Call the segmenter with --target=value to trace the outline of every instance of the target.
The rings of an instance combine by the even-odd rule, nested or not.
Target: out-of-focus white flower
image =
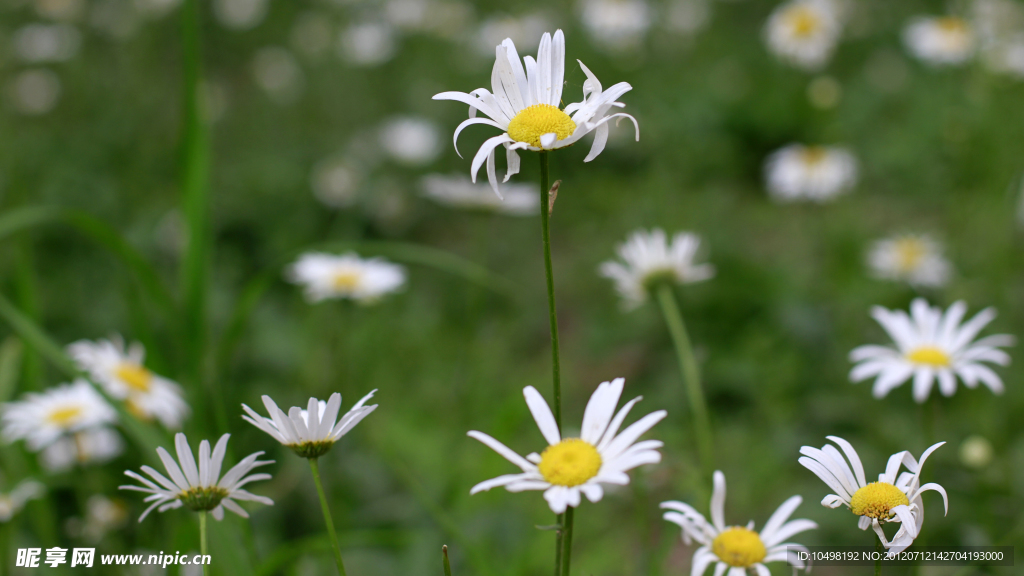
[[[306,299],[313,303],[327,299],[340,298],[348,298],[364,304],[373,303],[385,295],[398,290],[404,285],[406,277],[404,268],[380,258],[364,259],[352,252],[341,255],[314,252],[304,254],[286,269],[286,276],[289,281],[304,286]]]
[[[41,115],[50,112],[58,103],[61,93],[61,84],[58,76],[52,71],[45,69],[31,69],[19,73],[12,80],[8,86],[8,94],[14,108],[19,112],[26,115]]]
[[[142,17],[130,0],[93,0],[89,16],[89,23],[97,31],[115,40],[122,41],[132,37],[137,33],[142,24]]]
[[[691,576],[702,576],[710,565],[716,564],[716,574],[724,574],[728,569],[731,576],[747,576],[753,569],[760,576],[771,573],[764,563],[782,561],[794,565],[794,570],[805,567],[805,563],[793,550],[806,551],[806,547],[786,540],[801,532],[817,528],[817,524],[811,520],[799,519],[789,521],[789,517],[802,502],[802,496],[793,496],[784,502],[772,515],[759,533],[754,531],[754,524],[751,520],[745,527],[739,525],[729,526],[725,524],[724,506],[726,494],[725,476],[720,470],[713,473],[714,486],[710,504],[711,523],[691,505],[678,501],[661,502],[660,508],[671,510],[663,515],[664,519],[681,526],[683,542],[689,544],[694,540],[702,545],[693,553]]]
[[[966,438],[961,444],[959,454],[961,462],[968,467],[978,469],[985,467],[992,461],[993,453],[993,448],[990,442],[985,438],[979,435],[973,435]]]
[[[139,518],[140,523],[155,508],[162,512],[184,506],[193,511],[211,511],[211,515],[218,521],[224,518],[224,507],[244,518],[249,518],[248,514],[236,501],[252,501],[267,505],[273,505],[272,499],[247,492],[241,487],[251,482],[271,479],[271,474],[262,473],[245,476],[254,469],[275,462],[256,460],[265,453],[261,451],[249,455],[222,476],[220,474],[230,434],[223,434],[211,452],[209,441],[205,440],[200,443],[198,465],[184,434],[179,433],[174,436],[178,462],[162,447],[157,448],[157,453],[170,477],[170,480],[149,466],[142,466],[141,470],[150,476],[156,483],[132,471],[126,471],[125,475],[140,482],[143,486],[123,485],[118,488],[151,494],[143,501],[152,503]]]
[[[1024,78],[1024,32],[1020,35],[1003,40],[993,45],[984,51],[984,61],[992,71],[1017,77]]]
[[[243,30],[251,29],[259,25],[265,18],[268,10],[269,0],[214,0],[213,4],[214,14],[217,20],[228,29]]]
[[[914,286],[935,287],[942,286],[948,281],[951,271],[951,265],[942,253],[942,246],[929,236],[907,234],[877,241],[872,246],[868,254],[868,264],[873,276],[883,279],[906,282]]]
[[[18,29],[13,36],[14,51],[23,62],[34,63],[62,62],[72,59],[78,52],[81,41],[81,35],[75,27],[65,24],[29,24]]]
[[[856,160],[852,154],[843,148],[792,144],[775,152],[767,159],[765,170],[768,191],[774,199],[783,202],[806,200],[824,203],[849,190],[856,184],[858,168]]]
[[[63,436],[77,432],[114,423],[117,419],[116,412],[90,384],[83,380],[77,380],[73,383],[56,386],[41,393],[30,392],[25,394],[22,400],[9,402],[0,405],[0,432],[8,443],[24,439],[28,448],[33,451],[37,451],[53,443]]]
[[[413,166],[421,166],[431,163],[439,156],[441,149],[439,144],[440,134],[438,127],[431,121],[420,118],[403,116],[389,119],[380,127],[379,138],[380,146],[394,159],[401,163]]]
[[[33,3],[37,13],[41,17],[54,20],[76,20],[83,15],[85,4],[85,0],[34,0]]]
[[[769,50],[781,59],[803,69],[816,70],[825,65],[831,56],[841,36],[843,24],[842,6],[836,0],[793,0],[777,7],[770,16],[767,22],[764,34]]]
[[[534,187],[528,184],[510,184],[506,186],[502,198],[498,198],[487,184],[475,184],[468,177],[455,174],[448,176],[440,174],[428,174],[419,182],[423,190],[423,195],[440,204],[466,210],[480,210],[505,214],[512,216],[531,216],[540,212],[540,195]]]
[[[392,26],[383,22],[365,22],[353,24],[339,33],[337,48],[339,56],[348,63],[358,66],[377,66],[387,62],[392,58],[397,50],[397,41],[396,34]]]
[[[266,47],[259,50],[255,55],[252,62],[252,69],[256,82],[268,95],[272,100],[280,104],[288,104],[293,102],[301,95],[304,85],[304,75],[297,61],[290,51],[279,47]]]
[[[344,158],[333,157],[323,160],[314,166],[311,177],[311,183],[314,196],[323,204],[332,208],[345,208],[353,205],[358,199],[358,194],[363,175],[356,165]]]
[[[515,44],[525,44],[540,36],[551,26],[547,17],[538,13],[534,13],[516,17],[505,15],[496,15],[482,22],[479,27],[475,44],[477,49],[481,55],[491,57],[494,53],[495,47],[503,42],[506,38],[511,40]]]
[[[682,34],[689,35],[695,34],[706,27],[710,20],[711,16],[710,0],[674,0],[667,5],[664,23],[668,29]]]
[[[416,30],[422,28],[426,22],[430,11],[434,8],[432,0],[387,0],[384,6],[384,16],[389,23],[399,29],[410,30]]]
[[[134,5],[139,12],[143,15],[150,18],[156,18],[164,16],[176,8],[181,4],[182,0],[134,0]]]
[[[1009,36],[1014,36],[1024,30],[1024,5],[1014,0],[974,0],[971,4],[971,14],[970,19],[976,32],[979,42],[983,47],[996,43]]]
[[[29,500],[41,498],[45,491],[45,486],[40,482],[33,480],[23,480],[8,493],[0,493],[0,523],[5,523],[11,520],[24,506]]]
[[[61,436],[55,441],[44,448],[40,453],[40,460],[44,468],[50,472],[56,473],[67,471],[76,465],[99,464],[107,462],[120,455],[124,449],[124,443],[121,437],[114,429],[107,427],[96,427]]]
[[[646,301],[655,284],[665,281],[677,284],[695,283],[714,277],[715,270],[712,265],[705,263],[699,264],[695,262],[701,241],[698,235],[686,232],[675,233],[670,243],[663,229],[655,229],[649,232],[641,230],[633,233],[626,242],[616,247],[622,262],[608,261],[601,264],[600,274],[613,280],[626,308],[632,309]]]
[[[87,499],[85,519],[73,518],[67,522],[67,530],[73,537],[82,538],[93,543],[98,543],[110,532],[123,527],[127,524],[128,516],[128,509],[125,503],[120,500],[111,499],[99,494],[94,494]]]
[[[330,19],[322,13],[309,11],[299,14],[292,26],[290,36],[290,44],[297,51],[309,57],[319,57],[330,51],[334,38],[334,26]]]
[[[419,29],[425,32],[429,32],[440,37],[452,39],[462,36],[466,30],[475,29],[473,6],[464,0],[431,0],[429,4],[423,19],[419,24]]]
[[[903,310],[891,310],[878,306],[872,308],[872,315],[893,339],[894,346],[864,345],[851,351],[850,360],[856,363],[849,376],[853,383],[876,377],[872,392],[876,398],[882,398],[891,390],[913,378],[913,398],[920,404],[927,399],[936,380],[940,391],[945,397],[955,394],[957,376],[970,388],[975,388],[980,381],[997,394],[1002,394],[1004,387],[1002,379],[985,364],[1008,365],[1011,357],[999,348],[1010,346],[1016,341],[1012,336],[1003,334],[989,336],[975,341],[979,332],[996,317],[995,310],[989,307],[961,325],[968,306],[962,301],[956,301],[945,313],[940,307],[932,307],[921,297],[911,303],[910,316]]]
[[[595,44],[613,50],[620,50],[633,48],[642,43],[645,35],[650,28],[653,15],[652,10],[645,0],[580,0],[579,7],[581,21]]]
[[[954,16],[942,17],[917,17],[904,30],[903,36],[904,42],[911,54],[928,64],[938,66],[963,64],[973,56],[976,45],[975,34],[970,23],[966,19]]]
[[[841,448],[846,458],[833,446],[827,444],[820,449],[804,445],[800,450],[799,463],[814,473],[836,493],[825,496],[821,503],[825,507],[836,508],[843,504],[859,517],[858,526],[861,530],[872,528],[891,557],[908,548],[918,536],[923,526],[923,492],[938,491],[943,497],[944,511],[948,513],[948,499],[944,488],[936,483],[920,484],[920,475],[927,457],[946,442],[935,443],[923,452],[918,462],[908,451],[897,452],[889,458],[884,472],[879,474],[877,482],[867,482],[863,466],[858,454],[851,444],[840,437],[828,436],[830,440]],[[900,527],[891,540],[887,540],[882,526],[890,523],[899,523]],[[899,474],[900,467],[905,467],[907,471]]]
[[[131,412],[143,419],[157,419],[166,427],[177,430],[190,411],[183,397],[183,392],[178,384],[146,369],[144,365],[145,351],[141,343],[135,342],[126,348],[123,338],[115,333],[109,340],[103,339],[95,341],[81,340],[68,345],[68,353],[80,369],[89,373],[93,380],[103,386],[110,396],[124,401]]]
[[[338,414],[341,404],[341,394],[333,393],[327,402],[310,397],[306,410],[294,406],[285,414],[268,395],[263,395],[262,399],[270,417],[263,417],[246,405],[241,405],[248,415],[242,415],[243,419],[265,432],[303,458],[315,459],[327,453],[340,438],[354,428],[359,422],[376,409],[377,405],[365,406],[366,402],[374,395],[376,389],[362,398],[346,413],[338,420]]]

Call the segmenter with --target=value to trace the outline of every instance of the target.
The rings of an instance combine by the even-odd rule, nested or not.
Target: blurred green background
[[[563,181],[552,219],[566,423],[573,426],[598,382],[626,377],[626,399],[643,394],[636,415],[664,407],[670,415],[647,436],[665,441],[663,463],[634,471],[631,484],[577,510],[573,573],[600,576],[688,574],[690,552],[656,506],[666,499],[684,500],[706,514],[711,478],[700,475],[684,392],[669,336],[656,305],[624,314],[612,287],[595,269],[634,228],[701,233],[717,277],[677,292],[702,366],[715,432],[715,465],[728,477],[727,522],[763,521],[791,494],[805,496],[794,517],[812,518],[821,528],[796,538],[807,545],[873,543],[848,512],[819,506],[828,489],[797,461],[799,447],[839,434],[857,447],[871,476],[891,453],[906,449],[918,456],[935,439],[949,442],[930,459],[924,477],[949,491],[950,514],[943,518],[938,495],[928,495],[922,541],[931,544],[1022,544],[1024,382],[1016,365],[998,371],[1007,386],[1005,396],[959,387],[956,395],[918,407],[905,384],[880,402],[870,396],[870,383],[849,384],[847,352],[857,345],[889,341],[868,314],[872,304],[905,309],[915,292],[868,276],[863,258],[870,241],[896,232],[925,232],[942,240],[956,271],[947,287],[924,294],[938,306],[963,298],[974,312],[993,305],[1000,314],[984,333],[1018,333],[1024,319],[1024,276],[1019,209],[1024,153],[1024,82],[989,71],[980,61],[949,69],[931,69],[905,54],[899,31],[912,15],[944,13],[946,2],[864,0],[856,4],[831,63],[814,74],[778,62],[765,48],[760,32],[775,2],[648,2],[650,26],[627,45],[607,45],[580,24],[586,5],[564,2],[201,1],[203,98],[211,131],[209,270],[204,324],[182,328],[178,294],[186,226],[181,207],[182,62],[180,6],[158,0],[6,0],[0,7],[0,222],[0,290],[59,344],[116,333],[147,344],[147,366],[182,383],[195,412],[183,428],[193,442],[232,432],[229,461],[261,449],[274,458],[273,479],[250,487],[277,504],[251,508],[251,522],[229,515],[212,533],[213,574],[333,574],[307,464],[240,419],[242,402],[257,408],[264,393],[286,407],[341,391],[345,407],[375,387],[380,407],[321,461],[350,575],[441,574],[439,547],[449,544],[456,576],[549,574],[553,552],[552,515],[539,493],[469,495],[470,486],[514,467],[464,433],[482,429],[523,454],[543,446],[520,392],[526,384],[550,392],[550,359],[539,220],[450,210],[420,197],[419,178],[428,172],[467,174],[472,151],[493,132],[476,126],[463,133],[459,159],[449,140],[466,107],[430,99],[434,93],[488,86],[495,42],[513,32],[521,54],[534,54],[540,32],[562,27],[567,37],[565,101],[579,100],[584,76],[574,60],[583,60],[606,86],[626,80],[634,89],[622,98],[641,126],[640,143],[621,125],[598,160],[583,164],[589,143],[552,153],[552,177]],[[196,549],[195,516],[178,509],[137,522],[142,499],[115,489],[149,457],[131,443],[112,463],[47,475],[21,443],[0,448],[4,490],[27,476],[44,480],[50,492],[3,527],[10,547],[85,545],[66,528],[94,491],[125,502],[129,521],[101,538],[97,554]],[[407,289],[369,308],[334,302],[311,305],[282,276],[283,265],[305,248],[353,246],[363,255],[385,254],[410,265]],[[770,152],[793,141],[845,145],[861,160],[860,182],[853,192],[825,205],[775,205],[763,189],[762,164]],[[152,265],[177,306],[168,311],[119,256],[61,220],[15,227],[26,207],[76,208],[107,224]],[[4,324],[4,400],[65,381],[63,375]],[[433,266],[405,262],[380,241],[424,245],[484,266],[513,287],[503,293]],[[422,119],[431,145],[412,159],[390,154],[380,127],[397,116]],[[15,42],[24,25],[59,23],[62,50],[41,59]],[[979,468],[961,462],[959,447],[972,434],[990,441],[995,457]],[[808,86],[823,75],[839,84],[839,99],[825,108],[809,99]],[[518,182],[537,182],[537,155],[525,153]],[[189,327],[204,335],[200,359],[189,355]],[[935,410],[937,439],[924,437],[924,410]],[[924,567],[920,575],[973,574],[985,571]],[[817,574],[864,574],[868,568],[818,568]],[[696,10],[686,21],[666,16],[683,3]]]

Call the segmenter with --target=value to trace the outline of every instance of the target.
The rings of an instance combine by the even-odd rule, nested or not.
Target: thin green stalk
[[[316,458],[310,458],[309,461],[320,501],[325,522],[331,542],[338,570],[341,576],[346,576],[337,536],[331,514],[323,487],[319,471],[318,462]]]
[[[451,571],[449,559],[447,546],[443,544],[442,548],[443,562],[444,576],[451,576]]]
[[[684,379],[693,419],[694,433],[697,440],[701,463],[705,476],[710,473],[712,466],[712,435],[706,402],[701,386],[699,369],[681,312],[676,301],[672,285],[665,281],[657,287],[657,296],[674,343],[681,371]]]
[[[885,553],[885,549],[880,539],[876,539],[875,546],[876,556],[874,572],[874,576],[881,576],[882,557]]]
[[[207,511],[199,511],[200,526],[201,554],[204,557],[208,555],[207,530]],[[203,565],[203,572],[204,576],[209,576],[209,565],[204,562]]]
[[[556,531],[556,546],[555,567],[554,576],[561,576],[563,548],[564,524],[564,514],[558,514],[556,517],[556,523],[558,527]]]
[[[549,313],[549,321],[551,340],[553,396],[553,412],[557,426],[561,431],[561,396],[559,346],[557,316],[550,242],[550,222],[549,199],[550,186],[549,177],[549,160],[548,153],[543,151],[539,153],[540,163],[540,205],[544,259]],[[555,576],[560,576],[564,529],[559,529],[556,533],[556,551]],[[557,523],[562,524],[563,516],[558,514]]]
[[[574,507],[568,507],[565,512],[564,541],[564,552],[562,556],[563,565],[562,567],[561,576],[568,576],[570,572],[570,568],[572,545],[574,517]]]

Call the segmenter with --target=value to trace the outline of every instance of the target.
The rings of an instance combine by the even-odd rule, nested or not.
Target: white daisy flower
[[[524,388],[526,402],[542,434],[549,445],[541,454],[532,453],[524,458],[490,436],[478,431],[470,431],[467,435],[480,441],[522,469],[522,473],[504,475],[479,483],[471,489],[471,495],[503,485],[508,491],[543,490],[545,499],[554,513],[561,514],[569,507],[577,507],[581,501],[581,493],[596,504],[604,495],[602,484],[627,485],[630,479],[625,472],[641,465],[661,462],[661,454],[656,451],[664,445],[661,441],[649,440],[634,443],[638,438],[666,416],[667,412],[662,410],[648,414],[618,434],[619,429],[633,405],[643,397],[638,397],[629,402],[612,417],[623,390],[624,378],[618,378],[610,382],[602,382],[587,403],[580,438],[563,438],[547,403],[537,390],[531,386]]]
[[[795,66],[809,70],[817,70],[825,65],[836,47],[842,31],[843,21],[841,6],[834,0],[794,0],[778,6],[769,17],[764,32],[765,40],[770,51],[783,60]]]
[[[221,477],[220,473],[230,434],[223,434],[211,452],[209,441],[205,440],[200,443],[198,466],[184,433],[176,433],[175,440],[178,462],[162,447],[157,448],[157,452],[169,476],[170,480],[154,469],[144,465],[140,469],[150,476],[156,483],[130,470],[124,474],[140,482],[143,486],[123,485],[118,488],[151,494],[143,500],[152,503],[139,518],[140,523],[155,507],[160,512],[184,506],[193,511],[211,511],[214,519],[223,520],[225,508],[245,518],[250,516],[236,501],[253,501],[267,505],[273,505],[273,501],[267,497],[255,495],[241,488],[250,482],[271,479],[271,474],[259,473],[246,476],[250,471],[260,466],[274,463],[274,461],[257,461],[263,451],[250,454]]]
[[[534,186],[523,184],[509,184],[504,189],[502,198],[497,197],[487,185],[474,183],[467,177],[459,175],[448,176],[437,174],[431,174],[420,179],[424,196],[444,205],[456,208],[494,212],[516,216],[530,216],[539,213],[539,196]]]
[[[849,152],[839,147],[807,146],[800,144],[791,144],[775,152],[767,159],[765,168],[767,189],[775,200],[782,202],[805,200],[824,202],[850,190],[856,183],[858,169],[856,158]]]
[[[287,268],[286,276],[289,281],[303,286],[307,300],[314,303],[333,298],[349,298],[365,305],[376,301],[386,294],[396,291],[404,285],[406,279],[405,268],[378,257],[364,259],[352,252],[338,255],[316,252],[302,254],[298,260]]]
[[[965,19],[954,16],[943,17],[917,17],[904,29],[903,38],[905,44],[912,55],[929,64],[938,66],[963,64],[973,56],[975,49],[975,36],[971,24]]]
[[[951,273],[951,263],[942,255],[942,246],[927,235],[907,234],[877,241],[872,246],[868,254],[868,265],[873,275],[881,279],[906,282],[912,286],[939,287],[947,282]]]
[[[67,471],[76,465],[97,464],[105,463],[119,456],[124,451],[124,443],[122,437],[113,429],[106,426],[91,428],[70,434],[63,435],[40,451],[40,460],[44,468],[49,472],[56,473]]]
[[[0,523],[5,523],[11,520],[17,513],[21,511],[27,502],[33,499],[41,498],[45,491],[45,486],[40,482],[33,480],[23,480],[8,493],[0,493]]]
[[[958,376],[968,388],[975,388],[980,381],[997,394],[1003,393],[1003,382],[985,363],[1009,365],[1010,356],[998,348],[1013,345],[1015,339],[1009,335],[996,335],[974,340],[978,333],[997,316],[994,308],[987,308],[961,325],[968,306],[962,301],[955,302],[944,314],[940,307],[932,307],[921,297],[912,302],[910,315],[901,310],[891,311],[882,307],[873,307],[872,315],[893,339],[894,346],[864,345],[851,351],[850,360],[856,363],[850,374],[850,380],[854,383],[877,376],[873,389],[874,397],[880,398],[913,377],[913,397],[919,403],[924,402],[929,395],[934,381],[938,380],[939,391],[946,396],[954,395]]]
[[[362,398],[346,413],[339,419],[337,418],[342,399],[340,393],[334,393],[327,402],[310,397],[306,410],[294,406],[285,414],[268,395],[263,395],[262,400],[271,417],[263,417],[246,405],[242,405],[248,416],[242,415],[243,419],[265,432],[300,456],[306,458],[317,458],[328,452],[339,439],[353,428],[364,418],[376,409],[378,405],[363,406],[376,393],[376,389]],[[317,415],[315,420],[310,421],[309,414],[315,411]]]
[[[653,11],[645,0],[580,0],[579,7],[581,21],[596,44],[609,50],[622,50],[634,48],[642,42],[652,23]]]
[[[693,553],[691,576],[702,576],[709,565],[716,563],[715,574],[723,574],[730,569],[729,576],[746,576],[751,568],[761,575],[769,574],[769,570],[763,563],[778,561],[787,562],[797,568],[805,568],[804,562],[791,549],[806,549],[801,545],[785,540],[803,531],[817,528],[816,523],[808,519],[787,520],[803,500],[800,496],[794,496],[785,501],[771,516],[760,533],[754,531],[754,522],[750,521],[746,526],[726,526],[724,519],[724,505],[726,494],[726,483],[724,473],[715,470],[713,477],[714,488],[710,504],[712,523],[708,521],[690,505],[677,501],[662,502],[660,507],[671,510],[663,515],[664,519],[681,526],[684,543],[689,544],[695,539],[701,546]]]
[[[944,488],[936,483],[920,484],[920,474],[927,456],[946,442],[939,442],[926,449],[918,462],[907,450],[894,454],[889,459],[884,473],[879,474],[877,482],[867,483],[863,466],[855,449],[844,439],[834,436],[826,437],[841,448],[849,464],[834,446],[826,445],[820,449],[804,445],[800,450],[800,464],[812,471],[836,493],[825,496],[821,504],[832,509],[844,504],[856,515],[861,516],[857,526],[863,530],[872,528],[891,556],[905,550],[919,534],[923,524],[923,493],[932,490],[942,494],[945,513],[948,513],[948,500]],[[886,539],[883,524],[900,523],[900,527],[891,541]],[[901,465],[908,470],[899,474]]]
[[[183,398],[183,392],[178,384],[166,378],[155,374],[144,367],[145,350],[141,343],[135,341],[127,347],[120,335],[115,334],[109,340],[101,339],[96,341],[82,340],[69,344],[67,351],[80,369],[88,373],[93,380],[103,386],[110,396],[124,401],[131,412],[145,420],[156,419],[168,428],[178,429],[191,410]]]
[[[627,308],[633,308],[645,302],[652,287],[659,282],[666,281],[678,284],[696,283],[714,277],[715,269],[711,264],[694,262],[702,240],[698,235],[687,232],[676,233],[670,243],[663,229],[655,229],[649,232],[641,230],[635,232],[616,249],[622,261],[606,261],[600,265],[600,274],[613,280]]]
[[[563,32],[559,30],[552,36],[546,33],[542,36],[536,61],[528,55],[521,61],[512,40],[508,38],[496,47],[496,58],[491,77],[493,92],[481,87],[469,93],[445,92],[434,95],[434,100],[455,100],[469,105],[470,118],[459,125],[454,132],[454,142],[463,129],[474,124],[486,124],[502,130],[503,134],[488,139],[479,149],[472,162],[471,172],[474,183],[481,166],[486,162],[489,184],[500,195],[495,166],[495,148],[504,145],[508,166],[504,182],[519,171],[520,161],[517,150],[544,151],[568,147],[593,130],[595,138],[585,162],[591,161],[603,151],[608,138],[608,120],[626,118],[634,123],[637,141],[639,137],[638,124],[632,116],[624,113],[609,114],[612,109],[625,107],[615,99],[632,89],[628,83],[621,82],[604,91],[600,82],[581,61],[580,66],[587,78],[583,86],[583,100],[560,109],[564,72],[565,44]],[[475,117],[478,110],[485,114],[486,118]]]
[[[41,393],[28,392],[23,400],[5,403],[0,408],[0,423],[3,437],[9,442],[24,439],[30,451],[38,451],[52,444],[63,436],[113,423],[117,420],[116,412],[90,384],[83,380],[77,380],[72,384],[65,384],[51,388]]]

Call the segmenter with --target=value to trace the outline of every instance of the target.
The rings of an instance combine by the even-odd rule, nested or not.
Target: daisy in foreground
[[[305,410],[293,406],[286,415],[267,394],[261,397],[271,418],[261,416],[246,405],[241,405],[248,415],[242,415],[243,419],[259,428],[300,456],[308,459],[311,468],[339,574],[346,574],[333,521],[319,471],[318,458],[327,453],[340,438],[353,428],[364,418],[376,409],[377,405],[365,406],[366,402],[374,396],[376,389],[362,398],[338,420],[342,399],[340,393],[334,393],[327,402],[310,397]]]
[[[880,240],[873,244],[868,254],[868,264],[873,276],[881,279],[906,282],[912,286],[931,287],[940,287],[946,283],[951,273],[951,265],[943,255],[941,245],[928,236],[908,234]]]
[[[473,124],[486,124],[504,131],[501,135],[490,138],[480,148],[472,161],[471,172],[474,183],[480,167],[486,163],[488,180],[496,194],[500,195],[495,165],[495,151],[500,145],[505,147],[507,164],[505,182],[519,171],[520,161],[517,150],[547,151],[570,146],[592,131],[596,135],[585,162],[591,161],[603,151],[608,138],[608,121],[625,117],[634,123],[637,142],[639,138],[638,124],[632,116],[624,113],[610,113],[612,109],[625,107],[617,99],[632,88],[627,82],[620,82],[603,91],[602,84],[584,64],[579,63],[587,78],[583,85],[583,99],[560,109],[564,79],[565,43],[563,31],[557,30],[553,37],[547,33],[542,36],[536,60],[528,55],[521,60],[512,40],[507,38],[496,49],[496,59],[491,75],[492,91],[480,87],[470,93],[445,92],[434,95],[433,100],[453,100],[469,105],[469,117],[455,129],[454,138],[457,153],[457,139],[462,130]],[[476,117],[476,111],[482,112],[487,118]]]
[[[996,335],[974,340],[978,333],[997,315],[992,307],[985,309],[961,325],[968,306],[962,301],[955,302],[944,314],[941,308],[929,306],[924,299],[918,298],[912,302],[910,315],[901,310],[893,311],[880,307],[873,308],[872,315],[893,339],[894,346],[865,345],[852,350],[849,358],[856,363],[850,374],[850,380],[854,383],[877,376],[872,393],[877,398],[883,398],[890,391],[913,377],[913,398],[920,403],[927,399],[936,379],[941,393],[948,397],[955,393],[957,376],[970,388],[975,388],[980,381],[998,395],[1004,390],[1002,379],[984,363],[1009,365],[1010,356],[998,348],[1013,345],[1015,339],[1009,335]]]
[[[661,462],[659,450],[664,444],[656,440],[635,441],[667,415],[664,409],[648,414],[619,433],[619,429],[632,407],[641,397],[632,400],[615,413],[624,385],[624,378],[619,378],[609,382],[601,383],[591,397],[586,408],[579,438],[563,438],[547,403],[537,390],[531,386],[524,388],[526,402],[542,434],[549,445],[541,454],[531,453],[524,458],[490,436],[478,431],[470,431],[467,435],[480,441],[520,468],[521,473],[503,475],[480,483],[471,489],[471,494],[503,486],[509,491],[542,490],[551,510],[557,514],[565,512],[567,507],[577,507],[581,501],[581,493],[596,504],[603,496],[602,484],[625,485],[629,483],[628,471],[641,465]]]
[[[190,510],[200,512],[205,526],[205,512],[210,511],[215,519],[222,520],[225,508],[245,518],[250,516],[236,501],[253,501],[267,505],[273,505],[273,501],[268,498],[250,493],[241,487],[251,482],[270,479],[270,474],[262,473],[245,476],[254,469],[275,462],[257,460],[264,452],[256,452],[246,457],[221,477],[220,473],[225,455],[230,434],[223,434],[211,452],[209,441],[204,440],[200,443],[198,466],[184,433],[176,433],[175,440],[178,462],[162,447],[157,448],[157,452],[171,480],[154,469],[144,465],[140,469],[150,476],[154,482],[130,470],[124,474],[140,482],[143,486],[123,485],[118,488],[151,494],[143,501],[152,503],[139,518],[140,523],[155,508],[162,512],[184,506]]]
[[[714,488],[710,504],[712,523],[689,505],[678,501],[661,502],[660,508],[671,510],[663,514],[663,518],[682,527],[683,541],[689,545],[693,539],[702,545],[693,553],[691,576],[701,576],[712,563],[716,563],[715,574],[722,575],[729,569],[729,576],[746,576],[749,569],[754,569],[760,575],[770,574],[765,562],[784,561],[798,568],[805,568],[805,563],[789,548],[806,549],[800,545],[785,540],[803,531],[818,528],[815,522],[805,519],[786,521],[803,500],[800,496],[794,496],[785,501],[772,515],[760,533],[754,531],[754,522],[750,521],[746,526],[726,526],[724,519],[724,505],[726,494],[726,483],[724,473],[715,470],[713,477]]]
[[[115,334],[110,340],[104,339],[95,341],[83,340],[68,345],[68,352],[80,369],[89,373],[92,379],[102,385],[111,397],[124,401],[130,411],[144,420],[157,419],[167,428],[178,429],[190,410],[182,396],[182,390],[175,382],[155,374],[144,367],[145,350],[141,343],[135,342],[126,348],[125,343],[120,336]]]
[[[777,7],[772,13],[765,27],[764,36],[769,49],[778,57],[798,67],[809,70],[816,70],[825,65],[833,52],[842,32],[842,16],[840,7],[835,0],[794,0]]]
[[[920,484],[920,474],[927,456],[946,442],[936,443],[925,450],[918,462],[908,451],[897,452],[889,458],[884,473],[879,474],[877,482],[867,483],[863,466],[856,451],[848,441],[835,436],[826,437],[841,448],[847,459],[831,444],[819,449],[804,445],[800,450],[800,464],[812,471],[836,493],[825,496],[821,504],[832,509],[844,505],[860,518],[857,526],[864,531],[871,527],[890,554],[895,555],[909,547],[920,533],[923,522],[923,503],[921,495],[928,490],[939,492],[943,498],[945,512],[948,513],[948,499],[943,487],[935,483]],[[891,541],[886,539],[883,526],[890,523],[902,524]],[[899,473],[901,466],[908,471]]]
[[[765,172],[768,190],[773,198],[781,202],[804,200],[824,202],[850,190],[856,183],[858,170],[856,158],[843,148],[792,144],[777,151],[768,158],[765,167]]]
[[[375,302],[388,293],[395,292],[405,284],[406,276],[404,268],[378,257],[365,259],[352,252],[341,255],[336,255],[318,252],[305,253],[285,270],[288,281],[304,286],[307,301],[314,303],[329,299],[351,299],[364,305]]]
[[[937,66],[963,64],[974,54],[975,38],[971,25],[963,18],[952,16],[945,17],[918,17],[905,28],[903,36],[908,50],[917,58],[929,64]]]
[[[627,308],[634,308],[645,302],[654,288],[661,282],[676,284],[695,283],[709,279],[715,275],[715,267],[706,263],[696,264],[696,256],[702,240],[698,235],[687,232],[676,233],[670,243],[663,229],[655,229],[649,232],[641,230],[635,232],[616,249],[622,261],[607,261],[601,264],[599,273],[613,281]]]

